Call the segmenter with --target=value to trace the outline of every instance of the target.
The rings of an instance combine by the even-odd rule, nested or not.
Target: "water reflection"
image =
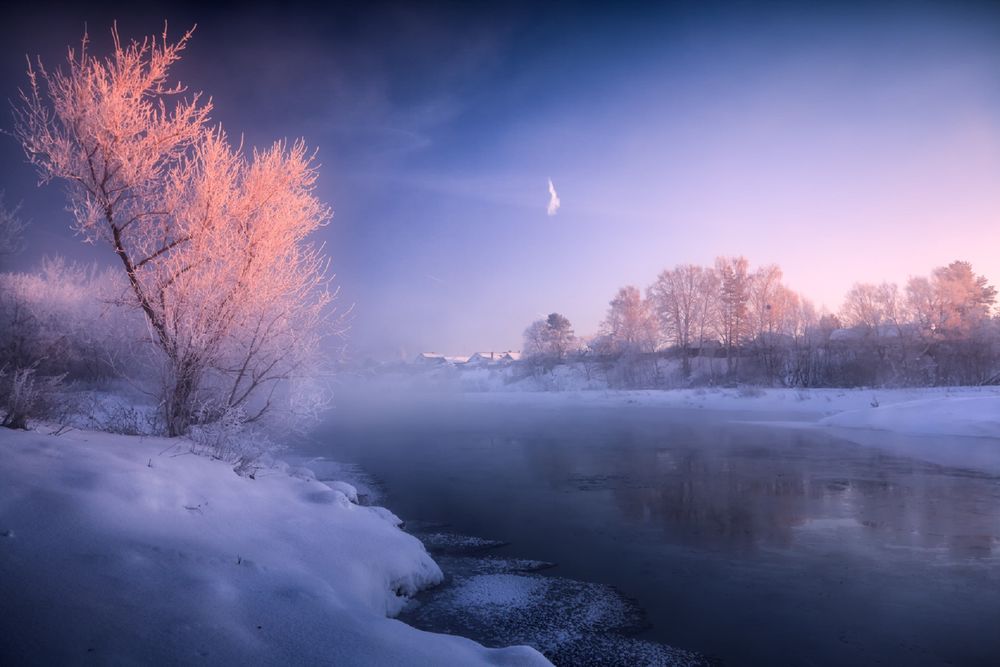
[[[358,422],[342,420],[323,431],[318,453],[357,464],[383,479],[391,508],[405,518],[449,523],[458,531],[510,542],[505,555],[558,562],[560,576],[614,585],[647,608],[652,625],[648,638],[726,659],[726,664],[994,664],[999,653],[1000,591],[1000,478],[992,468],[946,464],[924,453],[967,446],[965,442],[851,442],[827,432],[732,423],[680,411],[631,410],[503,411],[480,409]],[[992,443],[976,443],[981,455]],[[912,446],[921,456],[904,455]]]
[[[563,492],[610,493],[623,521],[659,526],[668,541],[696,547],[730,550],[803,547],[865,549],[892,552],[902,548],[945,552],[954,560],[995,558],[1000,552],[1000,481],[996,476],[909,459],[809,432],[707,427],[708,434],[682,427],[653,439],[637,433],[626,424],[590,434],[570,448],[553,436],[510,438],[503,446],[525,452],[531,469],[548,485]]]

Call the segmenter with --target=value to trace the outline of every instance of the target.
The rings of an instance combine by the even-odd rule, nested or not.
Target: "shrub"
[[[3,411],[3,416],[0,420],[0,426],[15,429],[28,429],[29,420],[52,416],[58,403],[57,394],[61,387],[65,375],[45,376],[36,375],[36,368],[20,368],[9,371],[5,368],[0,368],[0,407]]]
[[[761,388],[754,385],[740,385],[738,388],[738,396],[742,398],[757,398],[763,396],[764,392]]]
[[[220,412],[203,406],[200,411],[200,423],[190,428],[189,436],[192,442],[192,451],[197,454],[206,455],[233,464],[235,472],[241,476],[254,477],[256,473],[264,464],[267,457],[277,452],[280,448],[261,427],[247,420],[247,413],[240,407],[228,407]],[[203,414],[211,415],[215,418],[208,422]]]

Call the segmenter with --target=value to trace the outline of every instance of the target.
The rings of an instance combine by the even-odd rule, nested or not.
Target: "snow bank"
[[[355,490],[348,484],[326,485],[310,475],[261,470],[255,481],[239,477],[224,463],[179,452],[172,441],[75,431],[60,436],[0,430],[0,661],[6,664],[145,663],[406,665],[549,664],[532,648],[488,649],[462,638],[419,631],[386,616],[398,613],[408,595],[442,580],[441,571],[416,538],[399,530],[391,512],[354,505]]]
[[[1000,390],[994,387],[879,389],[765,389],[746,387],[660,390],[623,390],[544,392],[473,393],[462,395],[461,400],[467,403],[547,407],[554,409],[575,405],[593,407],[656,408],[702,410],[724,413],[716,417],[753,421],[784,419],[815,423],[822,426],[884,430],[915,435],[940,435],[1000,437]]]
[[[978,395],[970,396],[958,394],[913,400],[846,411],[820,420],[823,426],[872,429],[914,435],[944,435],[1000,438],[1000,395]]]
[[[878,448],[893,455],[915,458],[950,467],[969,467],[1000,475],[1000,389],[993,387],[951,387],[945,388],[870,389],[705,389],[536,393],[468,394],[461,397],[465,403],[558,411],[572,406],[607,409],[626,415],[631,411],[648,415],[660,410],[677,411],[681,419],[703,419],[775,426],[828,430],[833,436],[862,445]]]

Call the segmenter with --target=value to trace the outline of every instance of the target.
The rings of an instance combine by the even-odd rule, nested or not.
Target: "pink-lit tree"
[[[706,342],[718,308],[719,280],[713,269],[687,264],[661,272],[654,283],[647,289],[648,298],[659,321],[661,330],[666,340],[680,350],[682,362],[682,371],[685,378],[691,376],[691,364],[690,359],[692,347],[700,347]]]
[[[714,266],[720,282],[719,315],[717,319],[719,336],[726,351],[727,369],[731,373],[737,368],[741,347],[749,334],[748,317],[749,313],[748,309],[752,277],[749,270],[749,261],[744,257],[718,257]]]
[[[658,340],[658,328],[655,314],[650,301],[643,299],[640,291],[637,287],[629,285],[620,289],[609,303],[609,308],[600,330],[602,335],[606,337],[609,352],[613,354],[636,354],[653,352],[656,348]]]
[[[76,228],[89,241],[107,242],[117,256],[130,286],[125,299],[143,312],[162,364],[162,404],[167,433],[180,436],[195,421],[238,410],[253,422],[270,409],[276,385],[305,371],[323,335],[342,332],[342,319],[334,317],[328,265],[321,248],[307,242],[309,235],[331,218],[331,211],[315,196],[316,164],[303,143],[276,143],[266,150],[245,154],[242,145],[234,146],[220,127],[207,124],[212,105],[199,94],[184,96],[185,89],[168,76],[192,35],[190,31],[171,44],[164,35],[124,44],[113,28],[113,50],[107,58],[91,56],[86,35],[79,50],[68,49],[67,68],[49,71],[40,63],[28,68],[29,85],[15,110],[15,133],[43,181],[66,181]]]

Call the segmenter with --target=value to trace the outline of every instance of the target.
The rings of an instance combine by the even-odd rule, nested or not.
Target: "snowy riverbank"
[[[744,387],[661,390],[601,390],[554,392],[469,392],[461,395],[461,402],[514,406],[527,405],[556,408],[572,405],[598,407],[687,409],[723,413],[722,417],[751,421],[786,419],[830,427],[887,431],[911,435],[946,435],[1000,438],[1000,387],[980,387],[883,389],[767,389]]]
[[[764,427],[819,429],[841,439],[881,450],[891,455],[918,459],[944,466],[974,469],[1000,475],[1000,389],[993,387],[883,389],[763,389],[748,388],[616,391],[470,393],[461,395],[459,402],[465,405],[502,407],[516,413],[526,409],[560,411],[573,407],[591,410],[610,410],[627,419],[630,409],[649,417],[651,413],[676,411],[680,420],[692,419],[737,422]]]
[[[418,540],[399,529],[392,513],[351,503],[354,488],[342,483],[320,482],[305,468],[263,469],[254,480],[238,477],[227,464],[187,453],[179,442],[74,430],[55,437],[42,428],[33,432],[0,431],[0,660],[22,664],[195,662],[222,664],[548,664],[538,652],[525,646],[493,651],[467,639],[419,631],[391,618],[415,591],[440,582],[443,574]],[[808,390],[742,388],[651,391],[505,392],[452,394],[428,400],[489,407],[561,409],[573,406],[617,411],[675,409],[716,419],[827,429],[848,439],[945,464],[1000,470],[1000,390],[995,388]]]
[[[532,648],[488,649],[462,638],[419,631],[387,616],[397,613],[408,595],[442,580],[441,571],[417,539],[400,530],[390,512],[353,504],[349,485],[326,485],[302,469],[262,470],[255,480],[238,477],[227,464],[182,452],[176,441],[73,431],[60,436],[0,429],[0,657],[5,664],[145,663],[407,665],[549,664]]]

